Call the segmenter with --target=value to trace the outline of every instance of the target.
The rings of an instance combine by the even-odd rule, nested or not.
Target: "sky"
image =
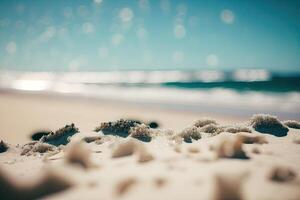
[[[300,71],[300,1],[296,0],[281,1],[277,0],[212,0],[208,1],[194,0],[31,0],[0,0],[0,70],[50,71],[81,71],[126,70],[203,70],[267,69],[274,71]]]

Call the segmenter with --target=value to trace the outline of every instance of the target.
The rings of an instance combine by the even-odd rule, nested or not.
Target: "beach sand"
[[[1,116],[0,135],[3,142],[0,146],[3,151],[0,155],[0,194],[6,199],[134,199],[202,199],[206,200],[233,199],[300,199],[300,130],[287,127],[275,118],[265,115],[245,119],[236,117],[177,111],[124,103],[100,101],[92,99],[13,93],[1,93],[0,98],[0,110]],[[135,123],[129,130],[127,121],[115,121],[121,118],[132,118],[147,121],[155,120],[161,125],[160,129],[151,129]],[[32,131],[48,129],[54,131],[63,128],[35,143],[29,142]],[[53,146],[64,134],[73,135],[67,145]],[[213,119],[194,122],[206,116]],[[99,132],[92,130],[100,125]],[[100,124],[109,121],[113,123]],[[65,126],[72,123],[76,125]],[[145,137],[150,140],[145,142]]]
[[[224,123],[239,122],[246,120],[246,118],[237,117],[206,113],[188,112],[166,109],[138,104],[94,99],[88,98],[68,96],[61,96],[46,94],[42,94],[2,92],[0,95],[0,133],[1,139],[14,143],[18,143],[28,141],[32,132],[40,130],[54,130],[67,124],[74,123],[81,131],[86,132],[92,131],[100,122],[109,121],[113,121],[122,118],[129,118],[138,119],[146,121],[155,121],[159,122],[162,128],[167,129],[178,130],[182,129],[198,118],[205,117],[210,117],[215,119]]]

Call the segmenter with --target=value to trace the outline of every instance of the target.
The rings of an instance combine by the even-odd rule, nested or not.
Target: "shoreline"
[[[82,132],[90,132],[102,122],[109,121],[113,121],[122,118],[128,118],[137,119],[145,121],[157,121],[161,126],[160,128],[177,130],[178,131],[189,125],[193,121],[203,117],[208,117],[213,118],[222,123],[232,123],[233,121],[237,123],[243,122],[249,119],[249,117],[231,116],[219,114],[194,112],[168,108],[152,105],[146,105],[130,102],[117,101],[86,97],[80,97],[72,95],[61,95],[49,93],[41,93],[23,92],[7,90],[0,90],[0,111],[1,115],[0,124],[0,133],[1,139],[15,143],[21,143],[30,140],[29,136],[35,131],[42,130],[55,130],[67,124],[75,123]]]

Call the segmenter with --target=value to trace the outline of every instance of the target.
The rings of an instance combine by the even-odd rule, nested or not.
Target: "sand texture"
[[[59,128],[49,133],[52,139],[50,143],[42,137],[37,141],[17,145],[4,140],[1,144],[3,150],[0,154],[0,188],[1,196],[5,199],[134,199],[204,199],[208,200],[235,199],[241,200],[290,199],[300,199],[300,138],[300,129],[290,128],[274,116],[266,115],[257,115],[241,123],[224,124],[216,120],[200,118],[196,121],[192,121],[182,130],[153,129],[146,125],[126,120],[122,120],[95,124],[96,131],[83,132],[73,124]],[[76,133],[70,134],[70,130],[76,130]]]

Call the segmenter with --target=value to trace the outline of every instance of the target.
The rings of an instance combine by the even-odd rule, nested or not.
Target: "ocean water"
[[[69,95],[106,100],[125,101],[131,103],[163,107],[167,107],[173,109],[207,113],[217,113],[241,116],[249,116],[255,113],[268,113],[273,114],[285,119],[300,119],[300,74],[286,74],[274,73],[264,70],[251,70],[221,71],[214,70],[204,71],[177,71],[116,71],[94,72],[34,72],[0,71],[0,88],[3,90],[15,90],[34,93],[52,93],[60,95]]]

